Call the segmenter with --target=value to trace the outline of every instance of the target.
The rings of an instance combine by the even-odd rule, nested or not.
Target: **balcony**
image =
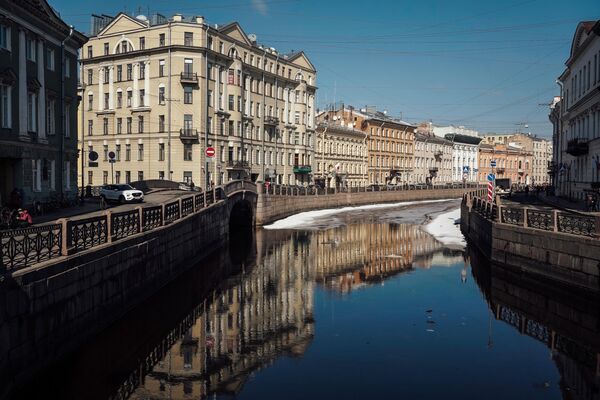
[[[567,142],[567,148],[566,152],[569,154],[573,156],[580,156],[588,154],[589,148],[588,142],[586,142],[580,139],[573,139]]]
[[[312,172],[312,169],[310,165],[294,165],[293,170],[294,173],[297,174],[308,174]]]
[[[182,72],[180,75],[180,79],[181,83],[194,84],[198,84],[198,78],[197,73],[193,72]]]
[[[197,129],[186,128],[182,128],[181,130],[180,128],[180,138],[182,142],[197,142],[199,139],[199,137]]]
[[[496,169],[496,173],[501,175],[505,173],[505,168],[501,167],[497,168]]]
[[[226,169],[229,170],[249,170],[250,168],[250,164],[246,161],[242,161],[230,160],[227,162],[227,166]]]
[[[517,172],[518,172],[519,175],[523,175],[524,174],[524,170],[522,168],[518,168]]]
[[[278,124],[279,123],[279,119],[277,117],[273,116],[265,116],[264,119],[264,124],[267,125],[272,125],[274,126]]]
[[[442,159],[443,153],[441,150],[439,150],[434,153],[434,155],[435,159],[439,161]]]

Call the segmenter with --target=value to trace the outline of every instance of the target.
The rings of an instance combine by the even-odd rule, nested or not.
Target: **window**
[[[228,84],[233,85],[235,84],[235,76],[234,69],[228,69]]]
[[[163,115],[159,115],[159,125],[158,129],[160,133],[166,132],[165,131],[165,116]]]
[[[120,48],[121,46],[121,52],[123,53],[127,53],[129,51],[129,47],[128,42],[127,40],[122,40],[121,43]]]
[[[146,70],[146,64],[140,64],[139,68],[140,70],[140,72],[139,79],[143,79],[145,78]]]
[[[65,60],[64,71],[65,77],[68,78],[70,77],[70,58],[67,56],[65,56]]]
[[[104,110],[110,109],[109,108],[109,101],[110,97],[109,93],[105,93],[104,96]]]
[[[104,43],[103,47],[104,49],[104,55],[109,55],[109,43]]]
[[[116,80],[117,82],[121,82],[122,80],[122,65],[118,65],[117,68],[117,75]]]
[[[65,121],[65,125],[64,130],[65,128],[64,134],[66,138],[70,137],[70,124],[71,126],[70,119],[70,104],[66,104],[65,106],[64,115]]]
[[[121,174],[120,171],[115,171],[115,182],[116,184],[120,184],[120,178]]]
[[[126,67],[126,78],[128,81],[132,80],[132,64],[127,64]]]
[[[27,96],[28,116],[28,131],[33,132],[37,132],[37,93],[29,92]]]
[[[92,46],[88,46],[87,49],[87,56],[88,58],[92,58],[93,57],[93,53]]]
[[[193,88],[190,86],[185,86],[184,89],[184,104],[192,104],[193,100]]]
[[[88,75],[87,81],[88,85],[92,85],[93,83],[93,71],[94,70],[91,69],[87,70],[87,77]]]
[[[118,91],[117,94],[117,108],[122,108],[122,91]]]
[[[35,62],[36,60],[36,40],[31,38],[27,38],[26,43],[26,56],[28,60]]]
[[[40,192],[42,188],[41,185],[42,178],[41,173],[41,167],[42,161],[43,160],[40,159],[36,160],[32,160],[32,190],[35,192]]]
[[[165,159],[165,147],[164,143],[159,143],[159,151],[158,160],[160,161],[164,161]]]
[[[47,48],[46,51],[46,68],[49,70],[54,71],[55,67],[55,54],[53,49]]]
[[[108,129],[109,131],[108,125],[109,127],[109,122],[108,118],[103,118],[103,135],[108,135]]]
[[[88,120],[88,136],[92,136],[93,134],[93,120]]]
[[[3,25],[0,24],[0,48],[5,49],[10,51],[11,50],[10,43],[10,27]]]
[[[208,90],[207,98],[208,106],[210,107],[214,106],[212,104],[212,90]]]
[[[184,144],[184,161],[192,161],[192,145],[190,144]]]
[[[120,144],[116,144],[115,147],[115,157],[116,161],[120,161],[121,155],[121,146]]]
[[[116,134],[122,134],[122,118],[118,117],[120,118],[117,118],[117,127],[116,125],[117,130]]]
[[[131,107],[132,105],[132,90],[128,89],[127,92],[127,100],[126,98],[127,103],[126,105],[127,107]]]
[[[159,87],[158,100],[158,102],[160,105],[164,105],[165,103],[165,87]]]
[[[208,38],[208,48],[212,50],[213,50],[213,39],[210,35]]]
[[[193,59],[187,58],[185,58],[184,61],[184,76],[190,78],[194,77],[193,76]]]
[[[108,67],[103,69],[104,77],[103,83],[108,83],[110,79],[110,74],[109,69]]]
[[[185,32],[184,35],[184,46],[193,46],[193,33],[191,32]]]
[[[190,184],[192,181],[192,171],[184,171],[183,174],[183,182]]]
[[[165,76],[165,70],[164,72],[165,66],[165,60],[159,60],[159,77],[161,77]]]
[[[129,184],[131,181],[131,172],[129,171],[125,171],[125,183]]]
[[[212,117],[208,117],[207,124],[207,131],[210,135],[212,132]]]
[[[104,161],[108,161],[108,145],[103,145],[103,157]]]
[[[158,171],[158,178],[162,180],[164,180],[165,176],[165,175],[164,171]]]
[[[130,144],[126,144],[125,149],[125,161],[130,161],[131,159],[131,146]],[[129,182],[129,180],[126,181]],[[127,173],[126,174],[127,176]]]
[[[143,161],[144,157],[144,148],[143,144],[138,144],[138,161]]]
[[[138,133],[144,133],[144,117],[142,116],[138,116]]]
[[[160,34],[159,35],[159,46],[161,47],[165,46],[165,35],[166,34],[162,33]]]
[[[138,181],[142,181],[144,180],[144,176],[143,171],[138,171]]]
[[[11,118],[12,108],[12,87],[7,85],[0,85],[0,127],[5,128],[11,128],[12,124]]]
[[[88,185],[93,185],[93,171],[88,170]]]
[[[234,95],[229,95],[228,98],[228,109],[233,112],[235,105]]]
[[[56,128],[55,119],[55,100],[49,99],[48,99],[46,103],[46,133],[49,135],[54,135],[55,133],[55,126]]]
[[[140,37],[139,40],[139,50],[145,50],[145,37]]]
[[[108,184],[108,171],[103,171],[103,184],[106,185]]]
[[[132,117],[127,117],[127,125],[126,130],[127,128],[127,134],[131,134],[132,132]]]
[[[146,106],[145,101],[145,89],[140,89],[139,92],[139,106],[142,107]]]

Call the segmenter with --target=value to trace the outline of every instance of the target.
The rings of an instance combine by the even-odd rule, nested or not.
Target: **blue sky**
[[[461,1],[421,0],[417,1],[267,0],[225,0],[221,1],[159,0],[145,2],[51,0],[51,4],[65,20],[84,32],[88,32],[90,13],[114,14],[120,11],[149,13],[159,12],[167,16],[177,12],[187,15],[204,15],[212,25],[238,20],[247,33],[256,33],[259,42],[282,52],[304,49],[318,70],[318,101],[320,108],[336,100],[359,107],[371,104],[411,122],[431,120],[436,124],[464,125],[485,132],[513,132],[519,129],[543,136],[551,136],[547,103],[559,92],[555,80],[562,71],[569,52],[572,36],[578,21],[600,18],[600,6],[597,0],[577,0],[566,3],[553,0]]]

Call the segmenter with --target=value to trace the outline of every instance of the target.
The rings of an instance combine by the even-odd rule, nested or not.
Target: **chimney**
[[[195,19],[196,23],[202,25],[204,24],[204,17],[202,16],[196,16]]]
[[[180,22],[184,19],[183,18],[181,14],[175,14],[174,16],[173,14],[172,21],[175,22]]]

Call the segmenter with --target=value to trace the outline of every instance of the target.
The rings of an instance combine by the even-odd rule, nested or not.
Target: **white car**
[[[144,196],[143,192],[134,188],[127,184],[112,184],[103,186],[100,191],[100,195],[106,202],[112,201],[116,201],[120,203],[131,202],[143,202]]]

